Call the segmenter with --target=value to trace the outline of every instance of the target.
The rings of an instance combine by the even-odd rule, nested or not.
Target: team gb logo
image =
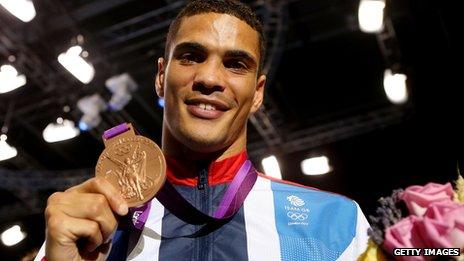
[[[287,197],[287,199],[290,203],[292,205],[297,207],[301,207],[301,206],[305,205],[305,201],[300,198],[294,195],[291,195]]]

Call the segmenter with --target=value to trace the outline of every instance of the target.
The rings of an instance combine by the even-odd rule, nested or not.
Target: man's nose
[[[225,83],[224,72],[222,69],[222,64],[217,61],[206,61],[199,66],[195,76],[193,87],[197,89],[203,89],[202,91],[206,92],[223,91],[225,87]]]

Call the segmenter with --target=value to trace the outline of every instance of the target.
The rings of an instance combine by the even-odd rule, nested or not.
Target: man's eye
[[[246,64],[242,61],[238,60],[231,60],[224,62],[224,66],[227,68],[242,70],[247,70],[248,68]]]
[[[189,63],[192,62],[201,62],[202,60],[202,56],[194,53],[184,53],[186,54],[182,54],[179,58],[180,61],[183,62]]]

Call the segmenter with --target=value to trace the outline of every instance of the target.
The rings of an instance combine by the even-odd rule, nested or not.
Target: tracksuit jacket
[[[171,213],[154,197],[144,229],[118,229],[114,235],[112,249],[106,260],[196,260],[200,261],[215,260],[226,261],[235,260],[355,260],[366,250],[368,238],[367,231],[369,224],[356,202],[343,196],[288,182],[271,178],[259,173],[256,182],[238,212],[227,222],[200,236],[192,237],[183,237],[195,233],[201,226],[188,224]],[[215,162],[206,167],[187,166],[172,158],[166,158],[168,179],[180,194],[199,210],[211,215],[218,206],[227,187],[247,157],[246,150],[236,155],[221,161]],[[44,255],[44,245],[36,259],[41,260]]]

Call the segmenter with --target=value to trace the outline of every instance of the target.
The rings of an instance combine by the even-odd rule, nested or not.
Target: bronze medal
[[[164,157],[161,150],[156,143],[145,137],[135,134],[134,130],[131,124],[127,124],[128,130],[109,139],[104,140],[105,148],[100,156],[96,166],[96,177],[103,177],[119,190],[122,196],[127,202],[129,207],[139,206],[147,202],[153,198],[165,182],[166,176],[166,165]]]

